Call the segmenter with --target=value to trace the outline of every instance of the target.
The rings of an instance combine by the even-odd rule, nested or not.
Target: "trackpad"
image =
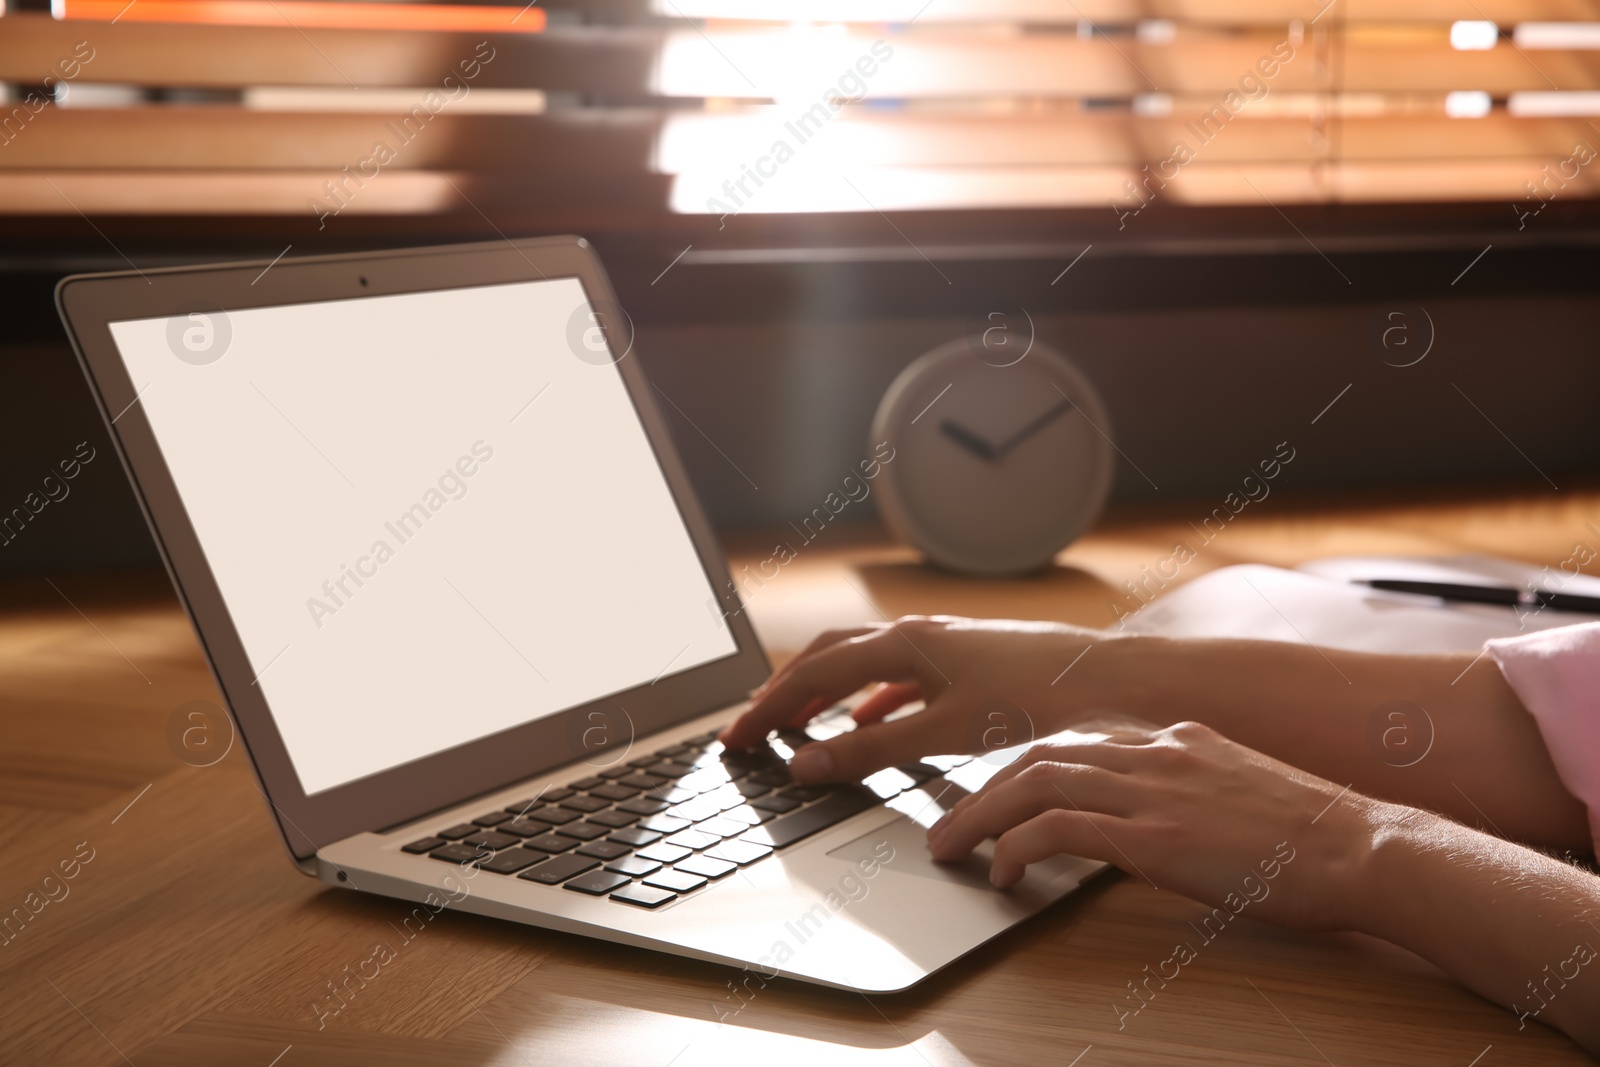
[[[901,817],[828,852],[829,856],[852,863],[868,859],[892,871],[994,891],[988,877],[994,846],[994,841],[984,841],[964,860],[952,864],[933,861],[928,849],[925,828],[906,817]],[[1070,877],[1074,885],[1085,875],[1084,861],[1068,856],[1057,856],[1030,866],[1025,882],[1029,888],[1051,888],[1058,879]],[[882,863],[882,846],[885,842],[893,848],[894,859]]]

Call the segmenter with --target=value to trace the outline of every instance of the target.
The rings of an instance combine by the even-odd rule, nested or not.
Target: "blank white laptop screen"
[[[112,333],[304,789],[310,794],[733,654],[737,647],[616,366],[594,355],[587,298],[576,278],[112,323]]]

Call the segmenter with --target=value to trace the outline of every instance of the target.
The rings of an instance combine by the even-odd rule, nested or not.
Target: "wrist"
[[[1082,711],[1107,711],[1130,715],[1161,725],[1173,723],[1172,709],[1182,706],[1174,697],[1191,689],[1186,681],[1192,678],[1184,641],[1152,634],[1105,632],[1097,638],[1079,666],[1086,676],[1079,680],[1077,704]]]
[[[1405,927],[1414,921],[1412,914],[1418,904],[1415,870],[1425,859],[1430,826],[1440,818],[1420,809],[1363,798],[1363,803],[1342,826],[1338,860],[1332,864],[1330,883],[1332,894],[1330,917],[1332,929],[1365,933],[1393,941],[1395,926]]]

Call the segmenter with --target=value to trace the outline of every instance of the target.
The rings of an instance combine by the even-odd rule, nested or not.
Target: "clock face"
[[[895,450],[893,461],[884,466],[881,505],[890,528],[936,563],[960,571],[991,575],[1023,573],[1043,567],[1097,518],[1111,486],[1114,464],[1111,428],[1103,404],[1080,373],[1059,354],[1036,342],[1022,359],[1001,367],[980,359],[966,340],[955,340],[920,358],[897,377],[881,403],[874,423],[873,442],[888,441]]]

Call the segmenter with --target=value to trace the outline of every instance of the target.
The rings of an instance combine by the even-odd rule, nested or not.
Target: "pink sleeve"
[[[1488,641],[1486,645],[1511,687],[1534,717],[1563,785],[1586,805],[1596,849],[1600,853],[1600,623],[1589,623]]]

